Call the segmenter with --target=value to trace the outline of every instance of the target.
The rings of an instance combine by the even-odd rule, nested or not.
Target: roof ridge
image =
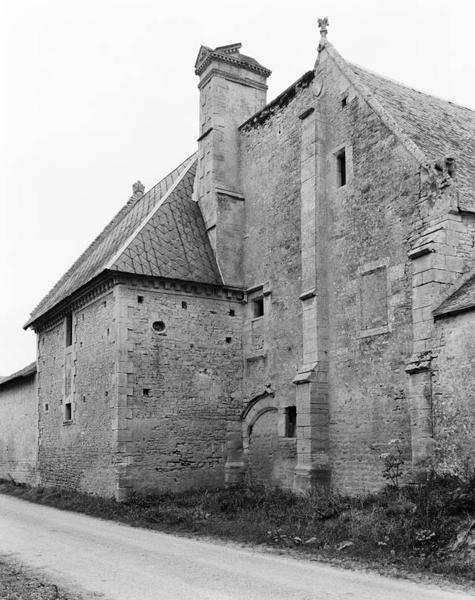
[[[326,50],[328,54],[340,70],[362,96],[387,127],[392,131],[406,149],[429,173],[434,172],[426,155],[417,144],[413,141],[409,135],[404,132],[390,113],[374,95],[367,85],[357,79],[357,74],[351,70],[350,65],[339,53],[330,42],[326,41],[322,51]]]
[[[378,72],[355,63],[345,61],[350,67],[354,67],[363,71],[371,75],[405,88],[412,91],[416,92],[428,97],[456,107],[465,110],[475,113],[475,109],[452,101],[432,93],[424,91],[401,81],[385,75],[383,75]]]

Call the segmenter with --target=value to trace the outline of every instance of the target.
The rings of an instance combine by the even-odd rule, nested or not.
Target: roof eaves
[[[93,277],[61,299],[50,307],[37,315],[30,316],[29,320],[21,327],[26,330],[32,325],[41,321],[48,320],[53,316],[59,313],[64,314],[70,311],[71,304],[105,282],[116,274],[115,271],[103,270],[99,272]]]
[[[16,380],[19,379],[31,377],[33,375],[37,372],[36,361],[28,365],[22,369],[10,375],[5,377],[0,380],[0,388],[6,384],[11,383]]]

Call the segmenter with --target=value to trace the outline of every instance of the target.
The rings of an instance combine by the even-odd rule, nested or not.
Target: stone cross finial
[[[133,184],[133,193],[134,195],[137,194],[143,195],[145,188],[143,184],[142,184],[140,180],[139,180]]]
[[[328,16],[323,18],[318,18],[318,24],[320,31],[321,36],[322,38],[326,38],[327,34],[327,28],[329,24]]]

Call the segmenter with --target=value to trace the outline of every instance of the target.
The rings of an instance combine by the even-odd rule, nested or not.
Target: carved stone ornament
[[[325,39],[327,34],[329,23],[328,17],[323,18],[318,18],[318,24],[320,31],[321,36]]]
[[[140,182],[142,181],[138,181],[133,184],[133,194],[143,194],[145,189],[144,185]]]

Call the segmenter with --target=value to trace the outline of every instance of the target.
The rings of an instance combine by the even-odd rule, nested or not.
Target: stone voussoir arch
[[[246,406],[241,415],[243,442],[243,449],[245,454],[247,454],[249,450],[249,444],[253,426],[262,415],[268,412],[278,412],[278,407],[274,391],[267,387],[266,387],[265,391],[252,398]]]

